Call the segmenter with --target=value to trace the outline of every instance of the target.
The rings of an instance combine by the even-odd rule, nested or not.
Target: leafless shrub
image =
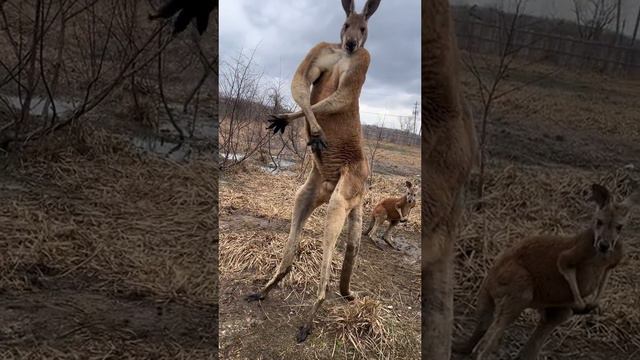
[[[484,185],[484,176],[486,160],[487,134],[487,123],[494,105],[497,101],[515,92],[542,80],[557,72],[557,70],[542,75],[512,87],[506,88],[503,85],[504,80],[508,78],[512,71],[517,70],[516,61],[521,51],[532,44],[515,43],[516,33],[526,28],[530,25],[523,21],[527,0],[514,0],[510,3],[514,7],[508,12],[504,8],[499,11],[498,24],[502,30],[497,53],[493,57],[470,53],[463,54],[462,60],[466,68],[472,75],[476,81],[482,107],[481,112],[480,149],[480,170],[477,195],[482,200]],[[543,59],[537,59],[526,64],[525,67]],[[482,206],[482,201],[478,201],[478,208]],[[497,55],[497,59],[493,58]]]
[[[158,81],[161,89],[163,79],[189,68],[192,63],[200,58],[202,63],[207,62],[207,67],[203,67],[202,79],[206,80],[215,62],[210,53],[206,54],[195,40],[189,45],[180,37],[162,37],[171,30],[166,29],[168,22],[149,22],[146,18],[148,12],[147,3],[123,0],[38,0],[20,1],[6,0],[0,2],[0,50],[0,106],[6,108],[9,115],[0,119],[0,146],[7,149],[9,145],[35,140],[78,121],[93,110],[109,101],[114,101],[113,95],[123,90],[122,84],[127,83],[126,92],[130,92],[132,117],[150,125],[157,124],[158,118],[153,108],[158,106],[160,92],[153,85],[150,92],[140,91],[140,85],[150,81],[155,59],[158,66]],[[161,56],[169,46],[187,48],[187,56],[183,50],[179,56]],[[185,102],[185,107],[200,95],[200,82]],[[169,71],[164,70],[163,61],[170,57],[173,62]],[[128,106],[119,103],[120,110]]]

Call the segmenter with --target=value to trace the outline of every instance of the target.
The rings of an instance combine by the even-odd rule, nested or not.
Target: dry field
[[[382,252],[364,236],[351,286],[360,296],[352,303],[345,302],[337,296],[337,283],[344,245],[341,238],[338,243],[328,297],[317,319],[316,326],[310,338],[303,344],[296,344],[295,334],[316,295],[321,255],[321,237],[326,205],[319,208],[308,221],[303,232],[300,255],[291,272],[266,300],[259,303],[247,303],[243,297],[263,285],[273,274],[278,264],[288,233],[295,191],[303,184],[305,174],[298,165],[274,174],[252,161],[223,174],[220,180],[220,339],[221,359],[318,359],[337,358],[416,359],[420,357],[420,300],[419,243],[420,239],[419,204],[413,211],[408,222],[397,227],[394,239],[402,248],[399,252],[386,247]],[[378,151],[376,171],[365,209],[365,226],[374,203],[386,196],[398,196],[406,178],[416,182],[420,169],[420,149],[382,143]]]
[[[27,148],[22,155],[2,158],[3,171],[0,175],[0,305],[0,359],[102,358],[213,359],[217,348],[216,260],[217,249],[213,241],[217,225],[215,162],[195,156],[190,162],[177,162],[151,154],[142,154],[124,137],[95,129],[75,128],[60,133],[37,146]]]
[[[487,172],[484,207],[479,211],[474,209],[477,176],[473,176],[469,203],[458,244],[455,299],[456,322],[455,337],[468,336],[475,324],[474,315],[475,297],[482,279],[497,254],[505,247],[528,235],[542,233],[571,234],[587,227],[594,207],[587,199],[591,182],[605,183],[618,197],[629,193],[629,178],[640,179],[640,120],[638,108],[640,82],[583,73],[564,71],[553,77],[526,88],[499,102],[489,127],[489,162]],[[597,313],[575,317],[556,330],[543,350],[542,359],[552,360],[569,359],[639,359],[640,354],[640,214],[639,208],[622,234],[628,252],[623,264],[614,271]],[[508,332],[502,341],[498,359],[512,359],[533,330],[538,315],[528,311]],[[506,86],[517,86],[549,70],[542,67],[528,68],[512,73]],[[475,97],[475,80],[468,76],[463,79],[468,95],[478,107],[479,99]]]

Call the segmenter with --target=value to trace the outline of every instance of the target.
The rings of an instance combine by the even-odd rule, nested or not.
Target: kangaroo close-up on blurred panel
[[[422,355],[424,359],[634,359],[640,357],[640,301],[638,249],[640,224],[638,220],[640,132],[638,101],[640,94],[640,3],[628,0],[424,0],[422,10],[422,170],[423,174],[422,251]]]

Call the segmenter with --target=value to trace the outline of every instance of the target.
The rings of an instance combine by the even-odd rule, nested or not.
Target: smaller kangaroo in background
[[[394,249],[398,249],[392,242],[390,234],[391,230],[399,223],[406,222],[411,211],[416,206],[416,196],[417,190],[410,181],[406,181],[406,194],[401,197],[391,197],[384,199],[377,204],[372,211],[372,215],[369,226],[365,232],[375,245],[382,250],[382,248],[377,242],[373,240],[370,234],[375,236],[377,229],[386,221],[390,222],[382,237],[383,240]]]
[[[475,331],[467,342],[454,344],[454,352],[472,354],[473,359],[485,359],[494,349],[507,327],[517,319],[523,310],[530,308],[536,309],[540,314],[539,324],[516,358],[523,360],[535,360],[545,341],[555,328],[567,320],[574,314],[585,314],[596,308],[608,279],[611,270],[617,266],[623,257],[623,242],[619,240],[620,233],[630,213],[631,208],[640,204],[640,188],[636,188],[631,196],[619,203],[613,201],[609,192],[605,187],[594,183],[592,187],[592,199],[597,203],[591,226],[577,235],[566,237],[548,235],[532,237],[505,251],[498,257],[481,286],[477,303],[477,323]],[[585,300],[590,294],[595,294],[591,300]]]

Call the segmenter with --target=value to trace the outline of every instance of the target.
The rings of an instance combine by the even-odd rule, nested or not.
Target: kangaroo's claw
[[[304,342],[311,333],[311,325],[309,324],[305,324],[299,328],[299,331],[296,337],[297,342],[300,343]]]
[[[327,144],[323,134],[319,134],[317,135],[312,135],[311,134],[309,142],[306,144],[311,147],[311,150],[315,153],[320,154],[323,150],[327,148]]]
[[[245,299],[247,302],[260,301],[264,299],[266,297],[261,293],[260,292],[258,293],[250,294],[245,297]]]
[[[281,115],[271,115],[267,122],[270,122],[270,125],[265,129],[270,130],[272,130],[275,135],[279,131],[282,133],[284,133],[286,127],[289,123],[290,122]]]

